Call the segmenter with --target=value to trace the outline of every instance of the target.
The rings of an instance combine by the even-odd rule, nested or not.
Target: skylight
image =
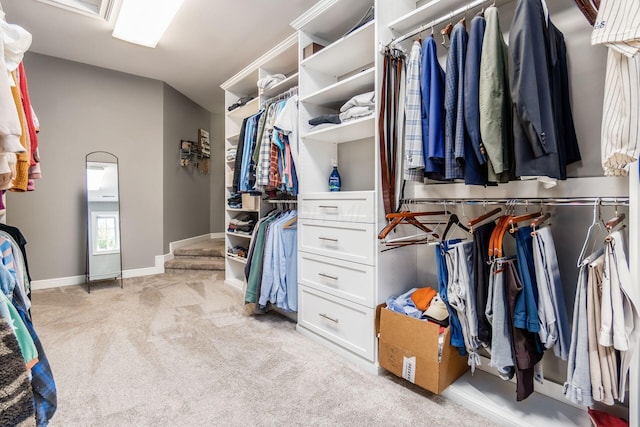
[[[37,0],[37,1],[67,10],[89,16],[98,17],[108,21],[114,4],[116,0]]]

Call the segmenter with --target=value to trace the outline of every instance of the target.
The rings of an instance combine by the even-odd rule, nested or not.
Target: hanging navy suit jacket
[[[566,49],[562,33],[546,18],[540,0],[519,0],[512,23],[509,36],[510,86],[514,108],[514,146],[517,176],[546,176],[557,179],[566,179],[566,165],[580,159],[580,155],[574,129],[569,99]]]

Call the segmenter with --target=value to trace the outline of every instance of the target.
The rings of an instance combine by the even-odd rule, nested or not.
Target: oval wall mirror
[[[119,189],[118,158],[113,154],[97,150],[86,155],[86,190],[87,212],[87,268],[86,277],[88,289],[90,293],[92,283],[98,281],[118,281],[122,288],[122,256],[120,234],[120,212]]]

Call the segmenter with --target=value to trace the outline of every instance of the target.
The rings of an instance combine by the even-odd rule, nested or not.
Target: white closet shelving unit
[[[581,426],[590,424],[585,408],[572,405],[562,394],[562,385],[547,378],[543,385],[536,384],[536,393],[523,402],[517,403],[515,399],[515,384],[498,379],[485,358],[481,371],[472,376],[468,373],[448,388],[443,395],[504,425],[517,426]],[[588,177],[572,178],[560,182],[554,189],[543,189],[539,183],[532,181],[513,182],[493,188],[474,187],[461,184],[407,185],[407,197],[418,199],[510,198],[565,197],[631,197],[630,210],[630,249],[629,258],[635,283],[639,283],[637,261],[640,257],[638,249],[638,175],[629,180],[622,178]],[[442,1],[438,0],[421,1],[411,0],[394,1],[392,8],[385,0],[377,0],[376,5],[379,23],[377,42],[382,45],[417,28],[469,4],[471,0]],[[624,407],[600,408],[618,415],[629,416],[630,425],[639,425],[638,410],[638,362],[630,375],[630,392],[627,398],[630,408],[627,415]],[[561,4],[554,4],[552,8],[560,10],[563,17],[572,23],[571,28],[581,29],[588,35],[589,29],[575,5],[563,0]],[[504,17],[501,21],[503,30],[508,30],[508,23],[515,4],[514,0],[498,0],[496,4]],[[584,158],[587,150],[596,150],[599,157],[599,142],[597,130],[590,137],[593,141],[580,140]],[[564,364],[551,360],[551,365],[544,369],[560,377],[567,372]],[[421,269],[419,277],[424,276],[424,267],[419,267],[429,254],[427,249],[417,249],[415,268]],[[574,117],[584,111],[576,100],[576,84],[574,81]],[[583,67],[598,69],[598,65],[582,57],[578,62]],[[401,45],[408,50],[413,39],[409,39]],[[565,37],[584,37],[586,34],[566,34]],[[573,294],[565,302],[573,307]],[[468,23],[477,10],[473,10],[467,18]],[[592,56],[589,47],[582,54]],[[576,238],[581,246],[584,234]],[[554,355],[546,354],[544,363]],[[604,79],[604,72],[601,76],[594,72],[598,78]],[[557,250],[561,253],[565,248],[558,246]],[[484,7],[491,5],[489,0]],[[428,210],[429,205],[421,206]],[[455,17],[453,23],[461,18]]]
[[[337,113],[342,104],[353,96],[378,89],[382,58],[377,54],[376,43],[378,21],[374,20],[347,34],[373,4],[373,0],[329,0],[320,2],[291,24],[299,33],[300,58],[300,147],[301,171],[298,227],[299,231],[298,256],[299,294],[298,331],[326,345],[369,371],[377,373],[377,343],[375,333],[375,307],[389,296],[403,289],[416,278],[412,260],[379,253],[377,235],[384,222],[381,200],[377,126],[378,106],[373,115],[335,125],[315,129],[308,124],[309,119],[322,114]],[[332,169],[332,159],[337,161],[342,183],[341,192],[328,192],[328,179]],[[325,47],[309,57],[303,58],[303,48],[311,43],[316,43]],[[393,263],[395,280],[388,280],[386,274]]]
[[[248,117],[258,112],[263,102],[298,85],[298,39],[297,34],[293,34],[222,84],[221,88],[225,91],[225,108],[233,104],[239,99],[246,96],[255,97],[245,105],[226,113],[225,120],[225,149],[238,146],[240,129],[244,118]],[[240,208],[229,208],[226,200],[232,192],[234,161],[225,161],[225,228],[231,219],[247,214],[257,219],[263,215],[268,207],[264,202],[260,202],[257,209],[250,209],[244,206]],[[246,259],[227,253],[225,263],[225,283],[239,289],[243,289],[245,284],[244,273]],[[225,239],[227,248],[238,245],[249,247],[251,235],[238,233],[225,232]],[[271,87],[259,93],[257,85],[257,81],[261,78],[278,73],[286,75],[286,79]]]
[[[425,270],[430,269],[433,248],[407,248],[382,253],[376,234],[386,224],[381,200],[379,154],[377,129],[380,100],[376,100],[376,115],[337,125],[314,130],[308,124],[309,118],[328,113],[336,113],[342,103],[354,95],[372,90],[380,94],[382,71],[382,56],[377,51],[394,38],[467,5],[472,0],[322,0],[291,24],[299,32],[300,65],[300,156],[301,160],[299,208],[299,296],[298,331],[334,350],[368,370],[379,372],[374,323],[376,305],[412,287],[436,283],[425,281]],[[585,410],[570,404],[562,394],[561,385],[548,379],[526,402],[515,403],[515,384],[498,379],[484,361],[486,371],[465,375],[446,390],[444,395],[504,425],[533,426],[559,426],[590,425]],[[569,197],[630,197],[630,261],[639,259],[638,201],[640,194],[637,170],[630,179],[595,177],[571,178],[551,190],[545,190],[536,182],[514,182],[494,188],[471,187],[460,184],[425,185],[407,184],[406,197],[455,199]],[[636,362],[631,373],[628,416],[632,425],[638,425],[638,371]],[[574,29],[583,18],[570,0],[562,0],[553,6]],[[337,159],[342,181],[342,192],[328,193],[327,184],[332,159]],[[375,5],[375,21],[343,36],[371,5]],[[587,137],[580,141],[582,150],[599,150],[597,132],[590,129]],[[497,0],[496,5],[506,14],[502,26],[506,29],[515,4],[514,0]],[[313,42],[326,47],[307,58],[303,58],[303,48]],[[581,69],[581,78],[604,78],[604,70]],[[546,367],[544,372],[561,378],[563,365]],[[580,67],[588,66],[592,51],[581,51]],[[640,284],[638,263],[631,261],[633,281]],[[574,99],[574,115],[586,112]],[[408,50],[412,41],[408,40],[402,45]],[[626,409],[619,407],[616,412],[625,415]],[[572,295],[567,303],[572,306]]]

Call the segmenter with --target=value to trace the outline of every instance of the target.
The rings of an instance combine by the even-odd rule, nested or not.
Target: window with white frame
[[[111,212],[92,212],[92,255],[99,255],[116,253],[120,252],[119,226],[119,215],[117,211]]]

